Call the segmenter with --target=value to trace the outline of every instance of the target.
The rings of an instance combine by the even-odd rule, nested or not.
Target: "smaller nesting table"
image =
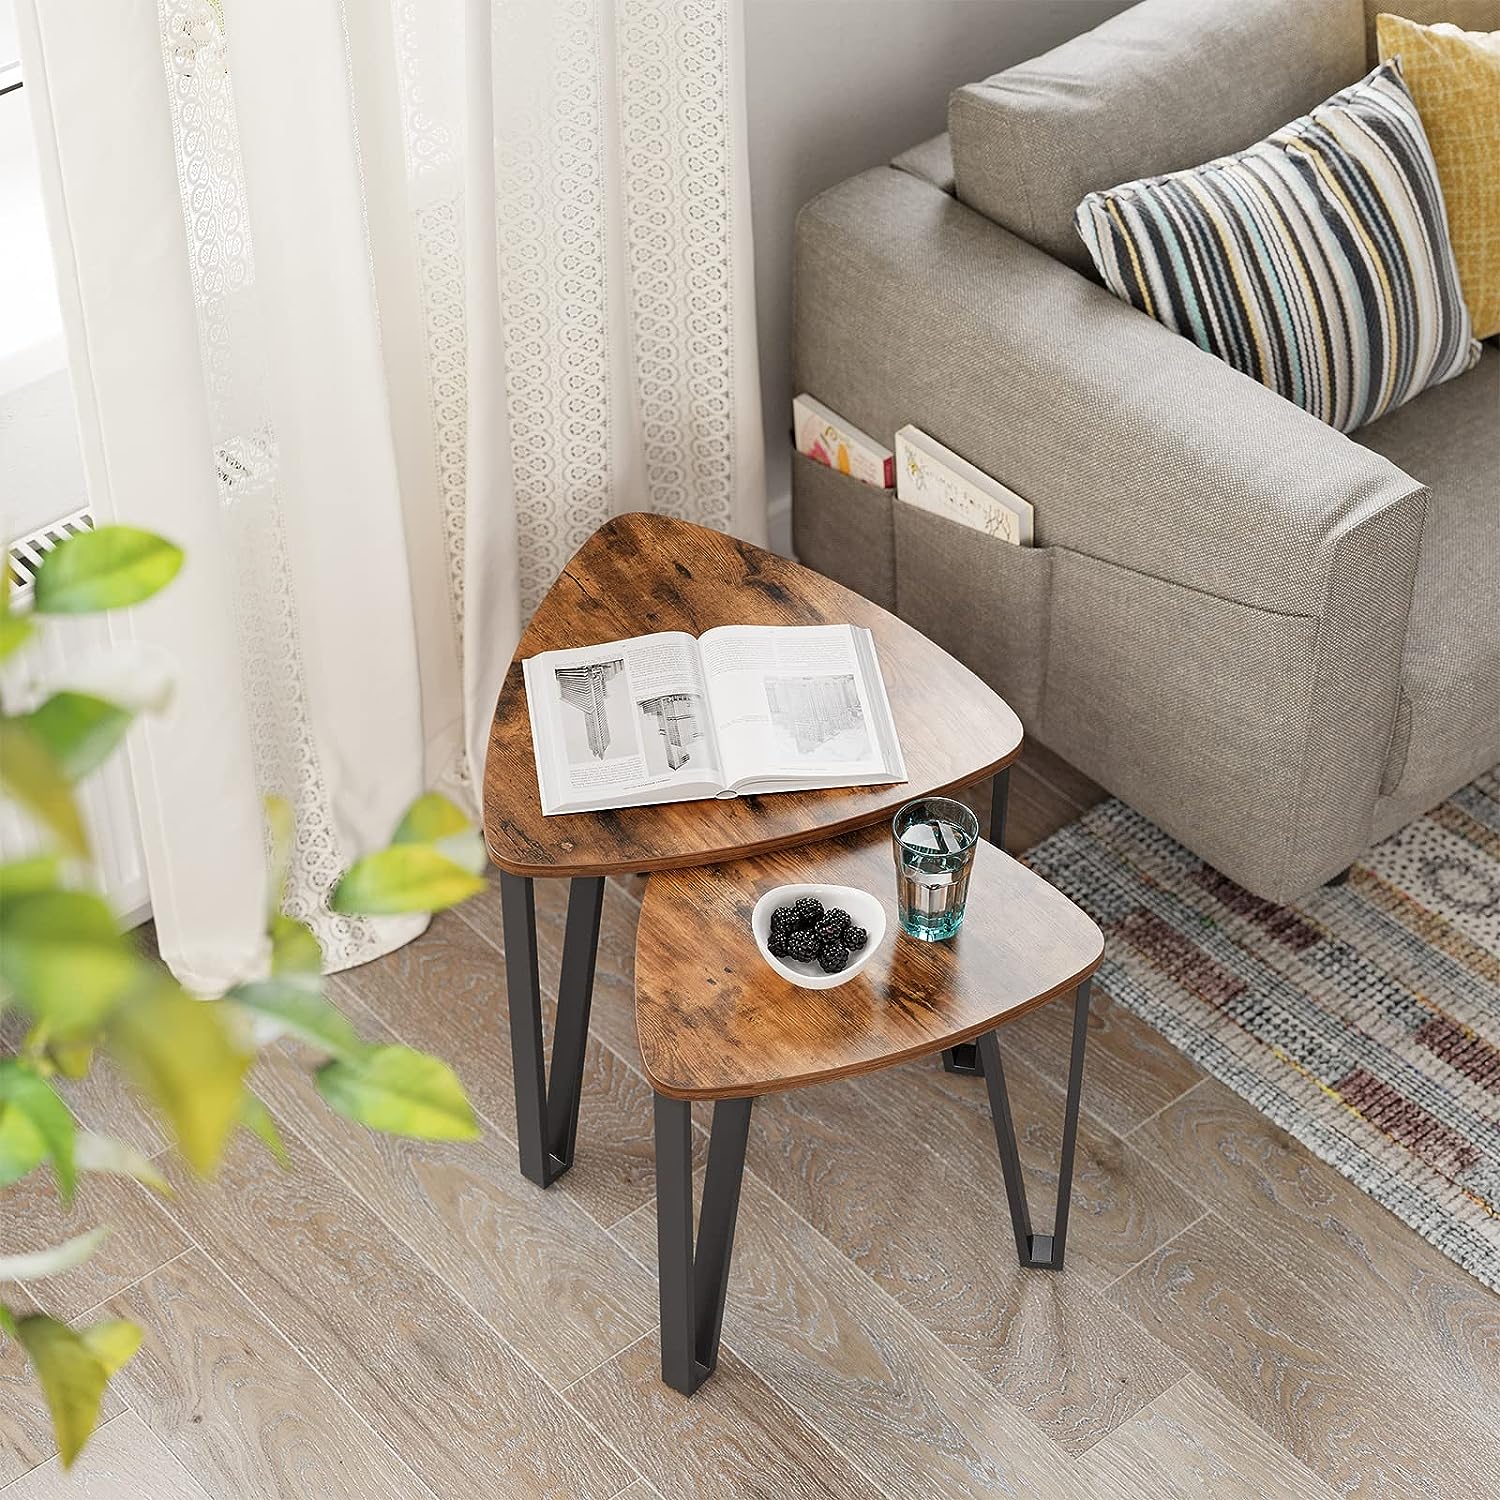
[[[664,1382],[686,1395],[695,1391],[716,1365],[752,1105],[757,1096],[866,1072],[974,1042],[989,1098],[1020,1263],[1033,1269],[1062,1270],[1087,1029],[1089,980],[1103,956],[1103,935],[1091,919],[1047,882],[985,841],[977,847],[965,920],[956,938],[942,943],[916,942],[899,929],[889,829],[883,825],[821,844],[651,875],[637,932],[636,1022],[646,1075],[654,1088],[662,1367]],[[888,932],[866,968],[846,984],[827,990],[805,990],[778,976],[760,956],[749,923],[754,902],[777,885],[802,882],[851,885],[879,894],[887,907]],[[1033,1232],[996,1034],[1002,1024],[1064,994],[1073,997],[1074,1014],[1057,1206],[1051,1233]],[[696,1242],[693,1215],[690,1105],[696,1099],[715,1104]]]

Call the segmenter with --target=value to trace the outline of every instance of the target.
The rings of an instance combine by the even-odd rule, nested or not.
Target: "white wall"
[[[947,98],[952,89],[1047,49],[1120,10],[1131,0],[744,0],[750,173],[755,250],[758,334],[767,445],[767,483],[772,512],[772,543],[781,551],[789,546],[790,313],[793,220],[799,207],[821,190],[945,129]]]

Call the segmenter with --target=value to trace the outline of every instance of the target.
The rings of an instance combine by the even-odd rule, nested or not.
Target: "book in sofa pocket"
[[[808,395],[796,396],[793,405],[794,438],[797,451],[817,462],[878,488],[889,489],[895,485],[894,453]]]
[[[1034,533],[1033,505],[915,426],[907,425],[896,432],[897,500],[1013,544],[1031,546]]]

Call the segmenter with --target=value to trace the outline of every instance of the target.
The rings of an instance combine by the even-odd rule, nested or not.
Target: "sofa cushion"
[[[1479,357],[1448,234],[1437,168],[1417,109],[1394,59],[1247,150],[1189,169],[1088,194],[1077,210],[1078,231],[1110,291],[1330,425],[1352,432],[1432,386],[1466,372]]]
[[[1383,13],[1394,14],[1421,25],[1448,23],[1468,31],[1492,31],[1500,28],[1500,0],[1364,0],[1368,65],[1372,67],[1379,61],[1377,27],[1378,16]]]
[[[905,150],[891,161],[892,166],[930,183],[951,196],[954,192],[954,177],[952,153],[949,136],[946,132]]]
[[[1366,73],[1363,0],[1144,0],[1094,29],[1042,55],[954,93],[949,114],[957,196],[972,207],[1078,270],[1090,272],[1090,260],[1073,227],[1073,212],[1086,194],[1129,179],[1175,171],[1246,147]]]
[[[1428,392],[1360,432],[1356,439],[1430,488],[1403,660],[1402,702],[1385,783],[1408,817],[1425,809],[1500,760],[1500,419],[1500,353],[1487,348],[1478,366],[1468,374]]]
[[[1466,32],[1445,23],[1426,28],[1391,14],[1379,18],[1378,37],[1383,58],[1399,56],[1405,81],[1420,111],[1441,182],[1456,263],[1477,338],[1500,334],[1500,32]]]

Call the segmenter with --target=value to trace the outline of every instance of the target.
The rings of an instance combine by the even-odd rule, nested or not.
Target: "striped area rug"
[[[1107,955],[1099,977],[1108,992],[1489,1287],[1500,1290],[1500,774],[1499,767],[1371,851],[1342,886],[1324,888],[1296,907],[1274,907],[1237,887],[1117,800],[1103,802],[1032,851],[1027,862],[1086,909],[1107,932]]]

